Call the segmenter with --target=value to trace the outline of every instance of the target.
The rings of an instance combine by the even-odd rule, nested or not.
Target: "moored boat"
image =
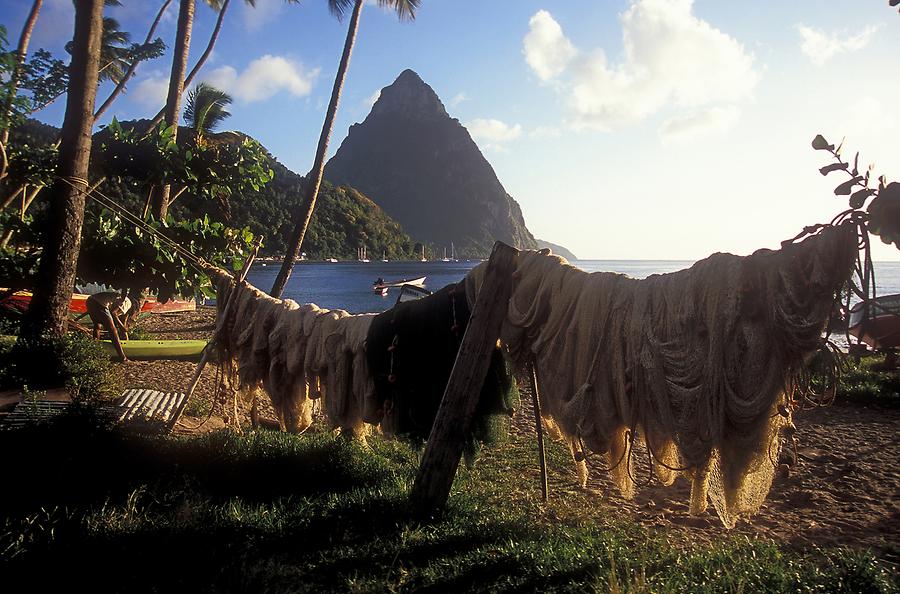
[[[172,313],[196,310],[196,302],[192,300],[171,299],[163,302],[158,302],[155,298],[151,297],[145,300],[141,308],[141,313]],[[13,292],[0,300],[0,307],[22,311],[27,309],[33,296],[32,292],[22,290]],[[78,314],[87,313],[86,305],[89,294],[73,293],[70,301],[69,312]],[[7,289],[0,289],[1,294]]]
[[[178,359],[199,357],[207,344],[207,340],[121,340],[121,344],[127,357],[131,359]],[[116,354],[115,348],[109,340],[100,341],[112,356]]]
[[[862,342],[875,349],[891,349],[900,346],[900,294],[893,294],[879,297],[858,303],[851,308],[849,313],[848,332]]]
[[[386,281],[380,278],[373,282],[372,291],[386,296],[388,288],[393,288],[407,286],[423,287],[425,282],[426,276],[416,278],[393,281]]]

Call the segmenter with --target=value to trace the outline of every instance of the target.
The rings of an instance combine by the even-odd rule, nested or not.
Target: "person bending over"
[[[93,323],[93,337],[99,340],[102,326],[109,334],[112,342],[122,361],[127,361],[116,327],[116,323],[121,327],[125,340],[128,340],[127,328],[120,317],[125,315],[131,307],[131,301],[127,296],[114,292],[103,292],[88,296],[86,304],[87,312]]]

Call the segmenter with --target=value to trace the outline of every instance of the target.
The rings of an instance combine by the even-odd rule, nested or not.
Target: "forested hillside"
[[[309,259],[337,258],[342,259],[356,258],[357,249],[364,246],[371,258],[416,259],[421,250],[396,221],[387,216],[373,201],[349,186],[336,187],[325,181],[319,193],[315,212],[302,249]],[[267,152],[268,165],[274,172],[273,180],[258,190],[220,200],[204,200],[185,193],[172,203],[170,212],[176,220],[208,216],[213,220],[222,221],[233,227],[249,226],[252,232],[266,238],[260,255],[281,255],[284,251],[287,236],[293,224],[293,214],[298,207],[304,178],[283,166]],[[102,184],[99,190],[137,213],[143,212],[147,197],[138,194],[134,185],[128,179],[111,179]],[[58,138],[58,129],[32,120],[13,137],[33,145],[50,144]],[[221,142],[244,139],[241,133],[228,132],[211,136]],[[122,126],[133,125],[140,130],[143,122],[131,122]],[[101,131],[94,135],[101,142],[106,133]],[[34,206],[38,216],[42,209],[39,200]]]

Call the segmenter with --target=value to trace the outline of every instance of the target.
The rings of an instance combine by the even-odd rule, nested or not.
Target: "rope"
[[[150,226],[147,222],[133,214],[115,201],[96,189],[86,191],[79,186],[89,187],[88,181],[82,178],[57,176],[58,179],[69,185],[75,190],[92,199],[142,230],[156,237],[181,256],[198,270],[202,272],[207,272],[210,264],[192,252],[186,249],[154,227]]]

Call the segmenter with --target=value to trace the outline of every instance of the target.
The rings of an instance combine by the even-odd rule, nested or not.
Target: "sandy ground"
[[[630,501],[623,499],[599,463],[590,476],[587,489],[597,496],[597,505],[624,511],[642,525],[663,529],[674,537],[683,536],[712,542],[733,534],[767,538],[796,545],[846,546],[868,548],[897,568],[900,559],[900,410],[838,404],[795,413],[799,460],[786,475],[777,476],[759,513],[730,530],[723,527],[711,504],[707,513],[697,518],[689,514],[690,483],[681,477],[670,487],[663,486],[654,478],[647,487],[648,467],[645,458],[635,455],[636,497]],[[574,463],[566,469],[554,468],[549,473],[550,491],[575,490],[577,481]],[[513,429],[528,439],[536,440],[533,417],[517,419]],[[535,470],[534,479],[537,485],[539,471]],[[523,398],[531,398],[523,389]]]
[[[733,531],[725,529],[711,508],[702,518],[688,515],[689,484],[682,478],[669,488],[654,482],[638,489],[634,500],[624,501],[604,472],[593,472],[587,489],[596,495],[597,505],[625,511],[639,523],[665,530],[670,535],[712,541],[737,533],[800,545],[841,545],[870,548],[891,564],[900,564],[900,411],[856,404],[838,405],[795,413],[800,459],[787,476],[778,476],[762,509],[750,522],[741,522]],[[232,399],[215,398],[215,365],[205,368],[193,405],[187,408],[196,415],[184,417],[177,431],[188,433],[216,429],[234,420]],[[126,386],[171,390],[186,389],[197,363],[172,361],[136,362],[124,363]],[[144,324],[150,338],[209,338],[214,327],[214,309],[202,309],[196,312],[153,316]],[[523,391],[523,403],[513,425],[514,438],[535,440],[528,393]],[[550,469],[550,491],[563,492],[577,489],[574,465]],[[242,426],[249,425],[248,406],[244,404],[236,417]],[[639,481],[648,476],[645,463],[637,463],[636,475]],[[260,402],[262,415],[274,418],[267,402]],[[532,477],[538,485],[537,463]],[[211,409],[212,415],[207,422],[205,413]]]
[[[250,422],[248,403],[239,402],[236,414],[233,398],[217,388],[219,384],[216,377],[217,365],[211,364],[205,366],[194,394],[184,414],[175,429],[176,433],[192,433],[212,431],[227,425],[235,426],[235,418],[238,426],[247,427]],[[165,391],[186,391],[198,367],[197,361],[130,361],[123,364],[124,385],[128,388],[147,388]],[[215,308],[201,308],[197,311],[166,314],[154,314],[140,320],[137,325],[148,333],[146,339],[210,339],[215,327]],[[260,412],[265,418],[274,419],[274,414],[268,402],[263,399],[260,403]]]

